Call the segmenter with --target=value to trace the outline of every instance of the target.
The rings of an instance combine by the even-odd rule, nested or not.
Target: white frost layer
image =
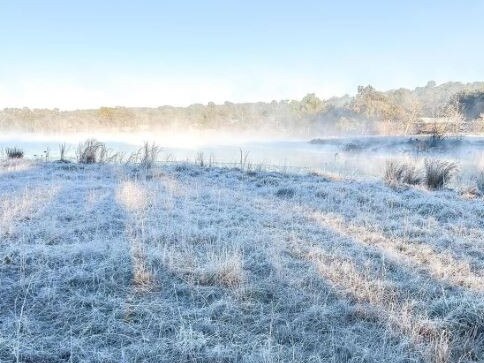
[[[184,164],[171,165],[146,171],[124,166],[19,162],[2,166],[0,184],[0,361],[171,362],[267,362],[366,361],[389,362],[418,361],[482,361],[484,332],[484,203],[482,197],[467,199],[455,191],[432,192],[417,188],[394,190],[379,182],[335,180],[318,175],[296,175],[271,172],[245,172],[235,169],[205,168]]]

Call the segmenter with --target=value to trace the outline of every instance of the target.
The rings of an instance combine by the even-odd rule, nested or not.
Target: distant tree
[[[135,126],[135,118],[133,113],[131,110],[124,107],[100,107],[98,110],[98,115],[100,122],[102,126],[123,127],[132,125]]]
[[[351,105],[352,110],[367,117],[387,121],[396,119],[398,115],[398,108],[387,95],[382,92],[377,91],[370,85],[365,87],[361,86],[358,87],[358,92]]]
[[[324,102],[320,99],[313,93],[310,93],[305,96],[300,102],[300,110],[305,113],[313,114],[321,111],[324,107]]]
[[[206,106],[202,106],[202,110],[201,114],[198,115],[199,121],[198,123],[200,127],[205,128],[210,128],[216,126],[218,113],[218,106],[213,102],[208,102]]]
[[[410,127],[405,126],[409,118],[407,112],[399,100],[405,95],[405,91],[399,90],[385,93],[376,90],[370,85],[366,86],[359,86],[357,95],[354,98],[350,105],[351,110],[375,122],[379,125],[383,126],[381,132],[385,133],[399,131],[399,132]],[[417,112],[416,107],[414,112]]]
[[[459,93],[451,103],[455,101],[455,105],[458,109],[465,119],[470,120],[477,119],[481,117],[484,113],[484,92],[480,91],[474,92],[465,92]]]
[[[459,108],[459,97],[454,95],[449,101],[441,110],[438,116],[445,121],[441,128],[443,133],[448,132],[459,133],[457,132],[463,131],[464,123],[465,119]]]

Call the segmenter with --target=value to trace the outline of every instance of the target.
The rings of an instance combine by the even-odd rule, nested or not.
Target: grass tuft
[[[147,169],[152,168],[152,167],[155,163],[156,162],[161,151],[161,148],[157,145],[158,144],[145,142],[142,151],[141,165]]]
[[[24,152],[22,149],[15,147],[11,147],[13,148],[6,148],[5,151],[6,154],[9,159],[20,159],[24,157]]]
[[[435,190],[442,189],[452,178],[457,170],[457,165],[453,162],[437,160],[426,159],[424,166],[425,175],[424,180],[425,184],[428,189]]]
[[[158,160],[161,149],[156,143],[145,142],[143,146],[129,157],[127,161],[129,163],[135,163],[140,164],[140,166],[146,169],[151,169],[155,164]]]
[[[87,164],[102,163],[106,161],[108,157],[108,151],[105,144],[94,139],[88,139],[83,143],[79,144],[77,151],[76,150],[77,161],[82,164]]]
[[[218,285],[228,287],[235,287],[244,282],[243,258],[240,253],[216,255],[211,257],[207,264],[198,275],[198,283],[202,285]]]
[[[447,333],[448,354],[448,361],[456,362],[461,361],[481,361],[483,351],[482,344],[484,341],[484,304],[481,302],[462,300],[451,298],[445,301],[440,301],[432,306],[433,313],[439,315],[440,319],[440,329]]]
[[[67,144],[63,143],[61,144],[59,144],[59,153],[60,157],[59,161],[62,162],[68,162],[68,160],[66,158],[66,154],[69,148],[68,148]]]
[[[391,161],[387,161],[386,166],[384,178],[385,182],[390,185],[398,184],[402,184],[416,185],[422,182],[422,178],[420,174],[415,165],[411,165],[406,163],[399,162],[394,160],[389,160]]]

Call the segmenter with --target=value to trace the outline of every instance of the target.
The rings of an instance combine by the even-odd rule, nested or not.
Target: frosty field
[[[290,173],[209,167],[181,163],[159,166],[146,170],[134,165],[54,163],[23,160],[2,162],[0,172],[0,362],[458,362],[483,362],[484,354],[484,197],[463,195],[456,188],[430,192],[422,187],[391,188],[379,180],[357,180],[312,173]]]

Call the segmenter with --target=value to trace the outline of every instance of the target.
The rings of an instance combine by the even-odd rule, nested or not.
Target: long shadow
[[[157,266],[156,279],[162,287],[159,292],[182,310],[178,322],[188,324],[198,333],[208,336],[215,334],[217,338],[207,342],[209,346],[231,341],[238,330],[245,331],[245,336],[238,335],[232,345],[253,344],[256,351],[261,339],[269,340],[286,358],[290,356],[290,351],[301,360],[317,355],[338,361],[362,358],[369,349],[378,350],[382,359],[391,359],[391,355],[398,351],[409,358],[419,355],[404,343],[405,339],[389,332],[374,313],[364,315],[356,302],[350,302],[338,293],[338,288],[318,277],[311,262],[292,256],[287,249],[283,239],[291,236],[291,230],[281,232],[278,212],[272,210],[261,213],[258,205],[250,194],[240,195],[239,188],[245,185],[245,180],[229,189],[219,188],[212,178],[225,178],[223,174],[216,176],[217,171],[198,170],[195,174],[185,173],[178,178],[192,193],[181,197],[173,203],[179,208],[195,207],[191,214],[180,216],[157,212],[160,219],[178,226],[192,224],[200,227],[184,233],[181,239],[191,239],[194,234],[209,230],[216,224],[226,228],[222,234],[213,233],[214,239],[193,239],[199,250],[204,251],[204,245],[221,244],[232,239],[240,242],[243,251],[244,269],[247,274],[246,282],[234,290],[215,285],[209,286],[191,283],[164,266]],[[280,269],[275,265],[273,252],[280,252]],[[391,336],[391,342],[383,349],[381,343],[384,336]],[[270,246],[282,242],[281,251],[273,251]],[[349,347],[348,335],[360,340]],[[367,331],[372,331],[373,339],[368,339]],[[207,358],[207,353],[199,353],[199,357]],[[169,233],[161,238],[174,238]],[[181,243],[180,238],[170,243]],[[243,217],[236,221],[231,220],[239,216]]]
[[[27,220],[19,221],[16,227],[19,238],[7,246],[0,244],[5,258],[0,264],[0,323],[2,334],[6,338],[6,349],[0,349],[0,361],[10,361],[15,358],[27,362],[92,360],[104,354],[112,355],[112,346],[120,348],[126,345],[130,338],[123,335],[126,330],[123,318],[125,313],[125,302],[132,275],[129,253],[123,246],[124,215],[117,205],[114,192],[115,176],[108,166],[88,166],[80,168],[64,169],[56,165],[41,165],[46,169],[26,176],[33,185],[59,184],[59,191],[49,200],[44,201],[39,211]]]
[[[406,311],[415,320],[422,320],[428,329],[417,332],[423,344],[429,344],[435,333],[433,322],[445,317],[445,309],[435,308],[447,301],[476,301],[476,294],[406,265],[377,247],[361,244],[357,236],[347,235],[309,218],[305,210],[315,210],[316,201],[310,198],[298,199],[298,188],[291,198],[287,192],[275,195],[280,188],[296,181],[271,174],[266,183],[236,171],[192,169],[187,172],[168,168],[160,171],[179,183],[180,193],[169,186],[159,187],[156,175],[141,184],[159,200],[147,205],[145,215],[131,214],[120,201],[116,190],[124,173],[102,173],[94,167],[73,173],[55,199],[44,206],[51,213],[35,220],[37,241],[24,256],[28,274],[15,259],[11,264],[18,268],[17,275],[7,279],[7,288],[0,291],[21,301],[25,297],[25,315],[37,323],[30,330],[20,329],[22,343],[22,357],[25,361],[102,360],[120,361],[124,359],[163,361],[216,361],[236,362],[244,360],[240,347],[254,347],[249,358],[259,361],[270,356],[281,361],[305,361],[311,358],[330,361],[369,360],[391,361],[396,356],[416,361],[425,359],[417,345],[408,343],[409,331],[388,328],[400,325],[392,316],[403,317],[392,310],[388,296],[398,307],[414,298],[416,303]],[[241,247],[246,281],[233,288],[216,285],[204,285],[185,280],[164,265],[162,246],[167,243],[176,248],[183,243],[191,243],[196,253],[206,253],[206,246],[236,243]],[[0,294],[1,326],[13,343],[19,325],[15,299],[5,302]],[[135,282],[138,262],[150,275],[146,285]],[[49,222],[48,236],[62,228],[47,245],[41,232],[47,229],[41,222]],[[11,354],[0,349],[0,360],[12,360]],[[366,286],[368,294],[359,294],[358,284]],[[0,263],[0,271],[4,276],[11,272]],[[42,346],[44,351],[33,349]]]
[[[300,229],[291,227],[295,235],[307,244],[313,244],[323,250],[326,260],[323,257],[323,269],[325,278],[334,279],[334,275],[324,268],[324,264],[328,262],[327,256],[333,256],[343,262],[348,260],[352,262],[354,268],[360,268],[359,274],[364,277],[368,270],[367,265],[371,266],[369,278],[381,279],[379,275],[384,268],[383,280],[384,284],[390,283],[390,288],[394,285],[397,289],[397,294],[391,294],[392,298],[396,296],[403,300],[414,297],[420,297],[418,313],[432,321],[435,313],[435,306],[441,304],[443,300],[456,298],[462,302],[469,301],[479,302],[482,297],[481,291],[475,293],[449,282],[436,279],[425,271],[416,271],[410,266],[402,265],[402,261],[398,257],[387,254],[384,249],[362,243],[358,240],[362,236],[342,234],[340,230],[335,230],[329,225],[318,224],[308,230],[307,226],[314,225],[314,221],[304,215],[300,215],[301,211],[300,204],[304,205],[304,201],[284,201],[280,203],[273,203],[273,198],[265,198],[268,205],[267,210],[272,212],[276,210],[283,210],[284,214],[294,213],[295,226],[306,225]],[[345,287],[345,283],[336,279],[338,287]],[[343,252],[335,239],[343,242]],[[436,323],[441,322],[442,316],[436,316]],[[484,352],[479,351],[471,354],[483,354]],[[290,221],[286,221],[285,225],[291,225]],[[372,275],[371,270],[377,271]],[[333,267],[338,268],[338,263]],[[362,279],[363,283],[369,282]],[[341,272],[347,272],[343,268]],[[358,299],[358,294],[354,294]]]
[[[484,204],[479,201],[470,201],[464,200],[451,191],[431,192],[411,188],[405,191],[396,192],[380,183],[369,183],[350,181],[337,183],[313,176],[286,176],[278,175],[279,188],[297,190],[294,202],[307,209],[307,213],[336,214],[347,224],[372,228],[386,240],[398,239],[416,245],[428,246],[437,253],[443,255],[451,255],[454,260],[461,264],[470,264],[472,269],[482,270],[484,258],[482,239],[484,235],[484,218],[479,218],[480,214],[484,217]],[[260,180],[267,177],[256,177],[246,179],[253,185],[260,185]],[[313,190],[316,185],[317,190]]]
[[[481,268],[484,255],[482,242],[484,219],[478,216],[484,216],[484,204],[480,200],[471,201],[460,198],[455,192],[449,191],[428,192],[412,188],[402,191],[394,191],[380,183],[368,183],[348,182],[341,185],[336,193],[331,183],[321,184],[320,189],[306,198],[301,198],[301,202],[309,209],[326,213],[335,213],[341,215],[347,222],[356,224],[373,226],[387,238],[400,238],[418,244],[431,244],[433,249],[442,253],[450,253],[454,258],[470,263],[477,268]],[[466,230],[481,231],[476,236],[461,234]],[[409,228],[400,228],[407,225]]]
[[[314,191],[306,193],[307,198],[298,198],[297,194],[295,198],[289,198],[283,194],[278,196],[279,191],[283,191],[291,188],[291,184],[294,185],[294,180],[284,181],[284,178],[291,178],[286,176],[279,176],[281,185],[260,191],[256,188],[246,188],[245,191],[248,195],[256,193],[256,197],[250,196],[254,200],[260,199],[261,204],[268,203],[273,205],[266,208],[268,213],[275,213],[282,202],[290,209],[296,209],[295,213],[299,215],[300,223],[304,225],[309,223],[316,226],[321,223],[315,220],[317,215],[326,211],[340,221],[342,225],[346,224],[351,225],[352,220],[360,213],[363,214],[367,225],[372,223],[374,218],[373,214],[377,214],[377,211],[373,211],[371,207],[365,210],[361,208],[354,208],[350,205],[345,211],[346,206],[337,205],[345,202],[342,200],[336,200],[331,206],[321,205],[325,202],[315,196],[322,191]],[[380,230],[378,225],[372,225],[372,230],[367,232],[375,235],[383,242],[389,244],[393,241],[400,241],[404,244],[412,241],[401,239],[395,236],[387,236],[385,232]],[[348,228],[345,234],[345,229],[338,229],[337,234],[343,234],[347,237],[355,236],[358,240],[365,237],[360,232],[364,231],[366,225],[359,225],[355,223],[355,232]],[[446,256],[433,245],[430,245],[428,251],[435,254],[434,258],[439,262],[441,267],[446,263],[453,261],[451,256]],[[404,257],[408,260],[409,257],[403,251],[398,251],[396,246],[387,246],[394,248],[388,251],[390,256],[393,252],[394,256],[388,257]],[[382,243],[375,243],[372,247],[377,251],[385,252],[382,248]],[[459,267],[464,266],[468,261],[461,261],[455,258],[454,262]],[[333,182],[332,188],[339,187],[345,188],[344,184],[340,186]],[[369,247],[373,244],[369,241],[361,244]],[[326,223],[327,228],[333,231],[334,227]],[[297,191],[298,194],[305,187],[301,185]],[[417,259],[416,263],[424,267],[423,261],[419,262]],[[288,185],[290,188],[280,188],[284,184]],[[328,183],[319,183],[320,186]],[[419,246],[419,244],[413,244],[413,246]],[[351,194],[347,199],[352,198]],[[469,272],[472,278],[472,272]],[[357,194],[354,198],[358,198]],[[405,261],[397,261],[401,263]]]
[[[315,223],[301,213],[300,205],[305,203],[300,201],[287,201],[280,203],[274,203],[274,187],[271,193],[267,193],[267,188],[254,198],[254,188],[246,188],[247,195],[258,208],[263,211],[262,215],[269,215],[277,219],[270,221],[272,225],[281,226],[293,235],[307,244],[316,246],[324,252],[326,256],[334,256],[337,262],[349,262],[359,276],[365,277],[361,282],[370,284],[372,279],[378,279],[386,286],[395,293],[391,296],[399,301],[401,306],[417,297],[415,313],[414,320],[428,319],[430,323],[428,328],[417,332],[417,339],[439,339],[438,335],[442,332],[438,329],[432,330],[434,326],[442,321],[443,316],[435,311],[446,299],[456,299],[463,302],[467,299],[478,302],[481,296],[450,282],[436,279],[425,270],[416,270],[411,266],[403,264],[401,259],[387,254],[378,247],[362,244],[358,241],[356,236],[341,235],[340,231]],[[344,277],[342,281],[330,280],[338,290],[345,286]],[[368,302],[377,309],[387,306],[385,301],[376,302]],[[357,293],[354,298],[361,300]],[[288,193],[281,195],[287,197]],[[337,263],[333,266],[338,267]]]

